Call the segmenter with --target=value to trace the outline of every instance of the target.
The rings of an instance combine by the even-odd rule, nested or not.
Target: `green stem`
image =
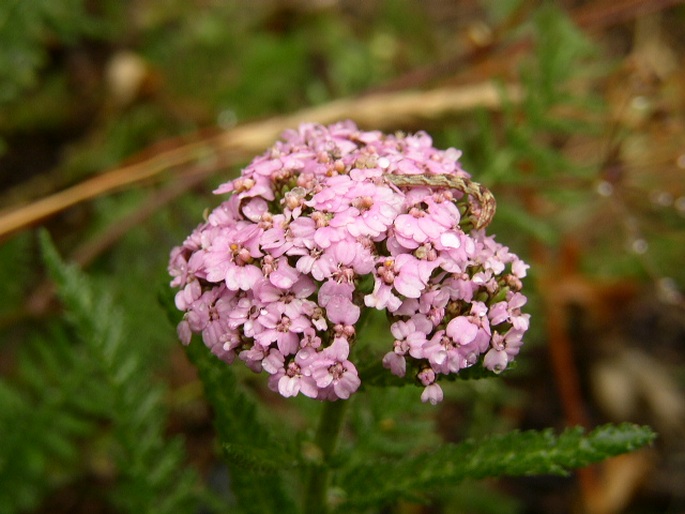
[[[321,464],[311,468],[305,493],[304,508],[304,514],[325,514],[329,512],[327,498],[327,493],[329,478],[329,470],[330,460],[334,452],[341,429],[346,407],[349,400],[324,401],[314,443],[321,452]]]

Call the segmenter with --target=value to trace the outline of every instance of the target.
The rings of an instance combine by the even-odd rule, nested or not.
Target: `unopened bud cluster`
[[[359,364],[354,362],[354,343],[364,338],[357,325],[365,309],[386,310],[394,342],[382,359],[383,365],[398,377],[410,374],[424,387],[422,399],[435,404],[443,399],[439,379],[476,364],[500,373],[517,354],[530,317],[520,311],[527,298],[519,291],[528,266],[473,222],[481,206],[458,188],[443,187],[444,177],[468,179],[469,175],[460,168],[457,149],[435,150],[428,134],[396,135],[362,131],[349,121],[327,127],[308,123],[285,133],[281,141],[246,167],[240,177],[219,187],[214,193],[230,195],[171,254],[169,269],[176,292],[176,307],[185,313],[177,329],[182,342],[189,343],[192,333],[200,334],[206,346],[228,364],[239,358],[253,371],[269,373],[269,387],[287,397],[300,394],[323,400],[346,399],[360,387]],[[421,178],[415,181],[387,180],[389,175]],[[433,186],[430,177],[443,177]]]

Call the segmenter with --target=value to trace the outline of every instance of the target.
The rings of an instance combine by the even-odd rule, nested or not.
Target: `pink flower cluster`
[[[460,151],[435,149],[428,134],[394,135],[362,131],[349,121],[327,127],[308,123],[284,134],[282,140],[244,169],[241,176],[217,188],[216,194],[231,193],[181,245],[172,250],[169,268],[177,308],[185,313],[177,332],[185,345],[196,332],[216,356],[230,364],[237,357],[255,372],[267,371],[270,388],[287,397],[300,394],[323,400],[347,399],[362,383],[350,352],[360,334],[356,328],[364,309],[387,310],[395,342],[382,359],[383,365],[399,377],[411,372],[424,389],[421,400],[436,404],[444,397],[438,379],[481,362],[486,369],[499,373],[516,357],[530,318],[520,311],[527,298],[519,291],[528,266],[482,230],[471,230],[469,199],[460,190],[424,185],[397,187],[384,178],[388,175],[450,175],[469,178],[458,163]]]

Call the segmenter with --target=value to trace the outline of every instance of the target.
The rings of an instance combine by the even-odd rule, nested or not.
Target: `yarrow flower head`
[[[193,333],[200,334],[206,346],[219,358],[230,364],[237,358],[254,371],[269,373],[269,387],[286,397],[301,395],[324,400],[347,399],[362,385],[352,349],[361,337],[357,327],[365,309],[387,310],[393,342],[381,360],[393,375],[411,377],[424,388],[421,399],[434,404],[442,400],[441,378],[478,364],[498,374],[517,356],[530,316],[521,312],[527,298],[519,291],[528,266],[483,230],[494,213],[494,198],[461,170],[457,149],[437,150],[427,134],[395,135],[361,131],[350,121],[327,126],[308,124],[284,133],[281,141],[246,167],[241,176],[219,187],[214,193],[230,195],[171,254],[169,270],[176,293],[175,304],[185,314],[177,329],[182,343],[188,344]]]

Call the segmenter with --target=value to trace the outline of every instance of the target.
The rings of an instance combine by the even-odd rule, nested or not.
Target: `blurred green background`
[[[420,107],[407,104],[407,117],[364,114],[364,129],[429,131],[438,147],[462,148],[464,168],[496,194],[499,212],[490,230],[532,265],[527,285],[533,327],[516,368],[502,380],[453,385],[439,409],[417,405],[417,390],[369,399],[356,422],[391,432],[411,418],[418,426],[396,435],[401,452],[417,433],[448,440],[513,428],[538,428],[628,420],[652,425],[661,434],[657,446],[579,477],[523,479],[468,485],[434,494],[431,506],[400,502],[386,512],[570,512],[584,501],[584,512],[682,512],[685,507],[685,398],[685,306],[685,9],[680,1],[636,1],[301,0],[5,0],[0,3],[0,224],[15,210],[134,161],[145,168],[158,155],[242,126],[328,104],[340,98],[363,98],[378,106],[404,92],[450,91],[467,95],[466,107],[425,115]],[[137,508],[115,499],[125,461],[115,458],[116,426],[125,426],[125,415],[106,411],[113,394],[137,394],[105,380],[92,366],[100,357],[82,341],[73,320],[65,319],[40,259],[35,223],[28,223],[0,237],[0,503],[1,512],[126,512]],[[201,219],[203,210],[219,203],[211,189],[237,175],[246,158],[217,149],[131,185],[122,185],[41,220],[63,257],[84,267],[95,298],[109,298],[124,331],[118,351],[135,355],[133,367],[145,375],[129,383],[155,392],[158,452],[173,439],[174,467],[195,470],[188,489],[201,496],[222,473],[207,409],[194,373],[157,298],[167,296],[167,254]],[[298,427],[307,402],[286,402],[265,390],[265,376],[243,375],[250,390]],[[494,84],[503,94],[488,108],[467,96],[482,84]],[[195,512],[182,503],[166,506],[170,512]],[[352,109],[345,115],[354,120],[361,114]]]

